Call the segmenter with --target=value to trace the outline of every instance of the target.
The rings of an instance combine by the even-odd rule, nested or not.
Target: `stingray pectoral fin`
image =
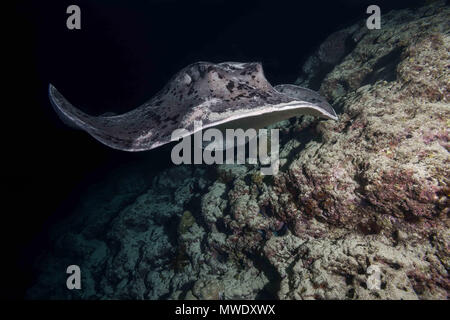
[[[59,118],[67,125],[73,128],[82,130],[86,130],[90,123],[94,117],[90,116],[76,108],[69,102],[65,98],[52,84],[49,84],[49,98],[52,105]]]
[[[151,129],[157,127],[151,119],[143,119],[142,115],[136,109],[121,115],[113,116],[92,116],[85,113],[73,106],[51,83],[49,86],[49,98],[56,112],[63,122],[72,127],[83,130],[87,132],[96,139],[102,143],[112,148],[124,151],[137,151],[148,150],[169,142],[168,140],[160,137],[159,140],[155,139],[156,133]]]
[[[69,103],[64,98],[57,90],[52,84],[49,84],[49,90],[48,92],[50,101],[53,108],[57,115],[64,124],[74,129],[82,130],[81,129],[70,117],[66,115],[68,113],[63,111],[64,110],[69,108],[73,108],[73,106]]]
[[[169,83],[152,98],[134,110],[115,116],[94,116],[86,114],[69,103],[54,86],[49,85],[49,97],[57,113],[63,121],[71,126],[84,130],[104,144],[113,148],[126,151],[140,151],[149,150],[171,142],[173,133],[180,128],[185,131],[179,138],[190,135],[197,131],[195,123],[201,121],[203,129],[222,126],[226,128],[261,128],[273,123],[298,115],[309,114],[329,119],[337,119],[336,113],[323,97],[311,90],[292,85],[281,85],[273,88],[264,76],[261,65],[256,63],[230,63],[214,64],[206,62],[199,62],[188,66],[175,75]]]
[[[297,100],[304,101],[308,102],[317,107],[317,111],[319,112],[322,117],[329,119],[338,120],[338,116],[332,106],[327,102],[325,98],[313,90],[290,84],[282,84],[274,87],[274,89],[281,93],[286,95]]]

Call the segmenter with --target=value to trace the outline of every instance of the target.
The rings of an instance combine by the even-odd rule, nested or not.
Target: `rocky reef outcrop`
[[[116,180],[117,187],[101,200],[98,193],[92,191],[71,221],[54,232],[54,249],[38,262],[41,275],[29,293],[29,298],[106,299],[249,299],[268,298],[291,299],[447,299],[450,291],[449,167],[450,9],[438,1],[418,9],[392,11],[382,16],[382,30],[366,30],[363,21],[330,35],[305,64],[296,83],[320,91],[339,112],[339,121],[318,121],[308,116],[279,123],[281,170],[277,176],[262,176],[255,165],[184,166],[168,169],[154,177],[147,186],[138,175],[124,174]],[[83,273],[83,290],[68,291],[65,287],[65,267],[78,263]]]

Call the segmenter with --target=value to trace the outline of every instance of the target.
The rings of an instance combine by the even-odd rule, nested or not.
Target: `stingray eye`
[[[189,74],[191,77],[193,81],[195,81],[203,78],[207,75],[209,66],[207,64],[203,63],[197,63],[191,67]]]
[[[192,80],[191,76],[186,73],[183,77],[182,80],[185,85],[189,85],[192,81]]]

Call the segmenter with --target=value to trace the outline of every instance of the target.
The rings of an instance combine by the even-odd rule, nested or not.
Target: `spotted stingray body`
[[[185,136],[195,133],[194,121],[202,121],[202,129],[213,127],[224,128],[260,128],[287,118],[304,114],[310,114],[329,119],[337,119],[336,113],[323,97],[311,90],[292,85],[281,85],[274,87],[265,78],[261,64],[228,62],[217,64],[205,62],[197,62],[186,67],[176,74],[162,90],[141,106],[124,114],[111,116],[91,116],[74,107],[50,83],[49,90],[49,98],[57,113],[66,123],[85,131],[104,144],[113,148],[126,151],[141,151],[150,150],[173,141],[172,134],[176,129],[185,129]]]

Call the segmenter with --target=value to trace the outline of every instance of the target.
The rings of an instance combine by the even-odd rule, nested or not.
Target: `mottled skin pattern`
[[[172,141],[171,136],[173,131],[181,128],[187,130],[185,136],[194,133],[194,121],[202,121],[203,128],[218,126],[242,127],[238,125],[245,123],[245,127],[260,127],[296,115],[311,114],[330,119],[338,119],[333,109],[317,92],[292,85],[283,85],[273,88],[264,76],[261,63],[240,63],[232,62],[216,64],[205,62],[197,62],[186,67],[176,74],[166,86],[150,100],[139,107],[122,115],[94,117],[86,114],[74,107],[50,84],[49,97],[56,111],[65,122],[86,131],[99,141],[113,148],[126,151],[140,151],[149,150]]]

